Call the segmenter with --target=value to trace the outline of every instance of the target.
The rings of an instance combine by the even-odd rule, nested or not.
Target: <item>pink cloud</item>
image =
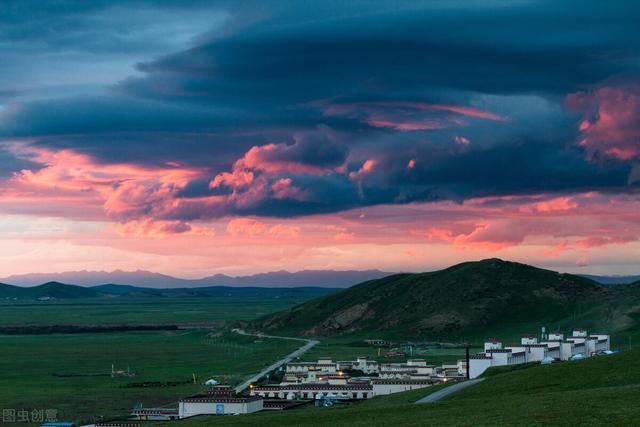
[[[178,234],[190,234],[210,237],[215,236],[215,230],[207,227],[198,227],[183,221],[158,221],[148,218],[140,220],[133,220],[115,225],[115,231],[119,234],[125,236],[132,236],[162,238]]]
[[[452,242],[455,240],[456,236],[462,234],[448,228],[444,228],[433,227],[423,230],[419,229],[409,230],[412,235],[425,237],[427,240],[435,242]]]
[[[240,169],[238,170],[235,169],[231,172],[224,172],[219,174],[210,182],[209,187],[212,188],[216,188],[224,185],[229,187],[236,188],[241,188],[249,186],[254,180],[254,176],[253,172]]]
[[[563,241],[559,243],[548,251],[545,251],[545,255],[551,257],[557,257],[561,254],[566,250],[567,250],[569,244],[568,240],[563,240]]]
[[[333,103],[320,105],[324,108],[324,114],[328,116],[344,116],[358,118],[371,126],[389,128],[401,131],[411,131],[440,129],[455,126],[462,126],[466,125],[464,118],[470,118],[497,121],[507,121],[507,117],[473,107],[410,101],[396,100],[392,101],[382,101],[347,103],[339,104]]]
[[[226,230],[227,234],[236,237],[263,237],[294,238],[298,237],[300,234],[300,227],[282,224],[270,225],[264,222],[249,218],[236,218],[229,221]]]
[[[553,248],[544,252],[545,256],[558,256],[569,249],[599,247],[607,245],[621,245],[638,241],[640,237],[635,231],[640,225],[640,220],[634,212],[640,208],[640,200],[635,196],[622,196],[614,197],[592,192],[571,196],[552,197],[543,195],[476,199],[467,201],[464,205],[437,203],[432,205],[433,210],[428,219],[431,227],[410,229],[410,234],[424,238],[431,242],[449,243],[458,248],[482,250],[489,252],[533,244],[547,246],[553,244]],[[563,240],[558,244],[558,238]]]
[[[376,167],[378,163],[375,159],[367,159],[358,170],[349,174],[349,177],[354,180],[360,179],[360,178],[373,172]]]
[[[562,211],[570,211],[575,209],[578,207],[578,203],[570,197],[559,197],[540,202],[534,204],[534,208],[536,212],[544,213]]]
[[[245,250],[269,252],[275,244],[292,246],[289,255],[321,248],[340,254],[363,245],[397,245],[396,255],[404,260],[414,258],[400,255],[408,251],[417,254],[425,245],[438,245],[438,252],[459,261],[459,250],[477,251],[478,256],[502,250],[507,255],[526,249],[541,259],[555,258],[573,263],[569,257],[577,253],[596,257],[599,250],[622,251],[638,242],[640,199],[636,194],[611,195],[595,192],[567,195],[552,194],[516,195],[471,199],[462,203],[444,202],[363,208],[344,213],[283,220],[233,218],[224,223],[220,219],[228,213],[229,203],[247,207],[266,196],[285,199],[304,199],[305,192],[296,186],[296,178],[273,175],[265,169],[241,170],[254,175],[230,194],[194,198],[184,197],[184,189],[191,180],[208,177],[208,171],[175,163],[152,167],[124,164],[101,165],[88,156],[66,150],[56,151],[25,146],[22,151],[40,163],[40,167],[20,172],[2,184],[0,206],[4,213],[20,205],[44,209],[49,205],[64,205],[65,212],[57,211],[55,215],[114,223],[108,230],[123,240],[122,249],[134,248],[155,253],[163,250],[153,240],[164,237],[163,244],[173,247],[173,240],[182,242],[181,250],[197,256],[198,243],[210,246],[215,227],[226,231],[217,235],[215,241],[220,246],[241,247]],[[363,179],[381,167],[377,160],[364,158],[358,170],[352,172],[351,179]],[[265,263],[276,258],[276,254],[261,255]],[[409,167],[412,159],[403,159],[400,168]],[[327,228],[326,224],[338,224],[333,228]]]
[[[589,248],[600,247],[609,245],[614,244],[620,244],[624,243],[638,240],[638,236],[635,234],[630,234],[626,236],[614,236],[610,237],[602,236],[595,236],[580,240],[576,241],[576,245],[582,248]]]
[[[601,157],[607,157],[627,161],[634,159],[640,159],[640,84],[636,82],[632,82],[618,87],[608,86],[602,87],[590,92],[577,92],[566,97],[565,104],[570,110],[581,113],[583,118],[579,125],[581,136],[580,144],[586,151],[589,158],[594,159]]]
[[[447,127],[445,124],[437,121],[430,121],[426,120],[413,122],[400,119],[383,118],[378,116],[369,118],[365,121],[372,126],[382,128],[392,128],[396,130],[403,131],[433,130]]]
[[[514,229],[513,224],[508,224],[500,220],[477,225],[474,231],[469,234],[462,234],[457,236],[453,242],[454,246],[462,249],[469,248],[477,249],[489,252],[498,251],[502,249],[517,245],[523,242],[526,235],[522,229]]]
[[[68,150],[57,151],[21,144],[13,148],[23,156],[27,156],[30,160],[41,164],[40,168],[32,170],[23,170],[13,176],[9,181],[4,183],[5,189],[1,202],[7,202],[7,196],[14,197],[24,204],[28,204],[31,199],[43,203],[48,200],[57,205],[74,206],[76,213],[69,215],[81,218],[84,211],[94,212],[90,208],[101,208],[105,218],[116,220],[125,223],[129,221],[142,221],[120,229],[132,231],[135,224],[141,227],[141,232],[183,233],[191,230],[189,224],[176,222],[160,222],[156,224],[154,221],[166,219],[182,208],[188,200],[178,200],[177,195],[191,180],[206,175],[205,169],[183,167],[176,163],[162,167],[150,167],[128,164],[99,164],[89,156]]]
[[[15,241],[8,241],[5,232],[2,236],[7,257],[27,251],[59,255],[63,261],[50,261],[58,269],[83,268],[82,253],[116,254],[101,261],[104,268],[145,268],[178,272],[190,269],[204,274],[235,271],[268,271],[286,265],[288,269],[321,268],[373,268],[425,271],[466,260],[498,255],[505,258],[555,268],[572,269],[578,257],[585,257],[587,263],[598,264],[613,256],[635,262],[633,256],[640,246],[635,232],[640,228],[640,198],[636,195],[612,195],[591,192],[566,196],[540,194],[533,196],[515,195],[489,199],[472,199],[464,203],[442,202],[360,208],[345,212],[288,219],[234,218],[181,221],[177,219],[142,217],[111,225],[92,225],[91,233],[67,232],[48,233],[43,237],[25,232],[19,233]],[[536,204],[568,196],[580,207],[573,210],[555,209],[539,212]],[[169,214],[192,209],[183,198],[168,204]],[[55,247],[51,252],[43,252],[50,242],[77,246],[72,249]],[[195,200],[197,211],[201,211],[203,200]],[[22,261],[16,261],[22,270],[30,267]],[[16,267],[4,260],[5,271]],[[212,198],[210,209],[214,209],[219,200]],[[28,224],[38,222],[27,217]]]
[[[234,170],[238,169],[245,170],[257,170],[272,173],[280,173],[285,172],[294,173],[323,174],[326,169],[321,167],[287,158],[287,153],[293,150],[292,145],[281,143],[276,144],[273,143],[264,145],[251,147],[240,160],[238,160],[234,166]]]
[[[471,144],[470,140],[462,136],[456,136],[454,139],[455,143],[459,145],[466,146],[470,145]]]
[[[332,233],[332,239],[336,241],[343,242],[351,241],[355,239],[355,234],[346,227],[333,225],[329,225],[324,228]]]
[[[584,256],[580,256],[576,261],[576,265],[580,267],[584,267],[589,265],[589,259],[587,255],[582,255]]]
[[[285,174],[306,175],[326,175],[344,171],[347,151],[344,145],[334,139],[332,134],[327,128],[322,128],[316,134],[296,136],[294,144],[273,143],[252,147],[239,159],[233,165],[231,171],[218,173],[209,183],[209,188],[228,187],[232,193],[225,199],[229,204],[243,209],[250,208],[269,198],[303,201],[310,197],[310,193],[295,185],[294,178],[281,176]]]
[[[272,190],[274,198],[279,199],[300,200],[298,201],[306,200],[309,196],[307,192],[294,185],[291,178],[281,178],[271,185]]]

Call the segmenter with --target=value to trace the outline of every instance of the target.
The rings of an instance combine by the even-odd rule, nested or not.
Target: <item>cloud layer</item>
[[[402,228],[406,240],[496,251],[542,239],[550,258],[573,251],[585,259],[588,249],[636,242],[638,224],[626,220],[640,184],[640,37],[636,28],[640,10],[637,3],[529,1],[449,2],[322,1],[173,2],[133,1],[124,5],[66,0],[42,8],[23,1],[10,2],[10,14],[0,19],[0,54],[9,61],[0,71],[0,208],[4,214],[112,223],[118,235],[214,237],[303,239],[309,230],[296,222],[320,217],[344,245],[373,238],[373,227],[360,235],[352,225],[368,223],[375,209],[421,207],[412,222],[427,224]],[[365,211],[368,218],[353,218],[350,226],[331,223],[326,216]],[[562,233],[566,215],[584,215],[583,225]],[[389,219],[379,219],[378,242],[384,241]],[[601,225],[601,208],[613,218],[609,227]],[[441,206],[451,206],[445,215],[431,217]]]

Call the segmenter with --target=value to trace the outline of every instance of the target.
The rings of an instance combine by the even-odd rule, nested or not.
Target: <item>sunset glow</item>
[[[0,70],[0,275],[79,270],[151,270],[183,277],[311,269],[380,269],[386,271],[425,271],[472,259],[500,257],[563,271],[603,274],[640,274],[640,82],[637,23],[622,9],[596,7],[583,11],[555,2],[490,2],[475,11],[453,2],[407,2],[393,8],[385,2],[365,2],[354,8],[332,0],[282,9],[277,2],[196,2],[187,14],[183,2],[131,2],[127,9],[101,1],[88,2],[71,16],[55,2],[35,15],[26,7],[15,7],[13,19],[0,21],[1,51],[10,64]],[[94,26],[78,24],[99,14]],[[510,24],[494,25],[496,15]],[[51,31],[40,31],[44,21]]]

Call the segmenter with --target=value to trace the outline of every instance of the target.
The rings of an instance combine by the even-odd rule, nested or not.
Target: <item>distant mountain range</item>
[[[588,278],[602,284],[607,285],[614,285],[627,284],[635,282],[640,281],[640,275],[629,275],[631,276],[613,275],[606,276],[600,275],[579,275],[582,277]]]
[[[219,274],[199,279],[183,279],[143,270],[131,271],[116,270],[111,272],[101,271],[77,271],[58,273],[38,273],[15,275],[1,278],[0,282],[23,286],[35,286],[48,282],[70,283],[87,287],[108,284],[115,284],[128,285],[139,287],[165,289],[207,287],[214,286],[249,287],[271,287],[276,288],[309,287],[345,288],[364,281],[385,277],[393,273],[384,272],[377,270],[353,271],[315,270],[306,270],[294,273],[282,271],[235,277]]]

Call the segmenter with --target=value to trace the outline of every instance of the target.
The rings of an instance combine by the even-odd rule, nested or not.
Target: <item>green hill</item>
[[[105,294],[97,290],[73,285],[69,285],[56,282],[49,282],[38,286],[30,287],[22,287],[4,284],[0,284],[0,299],[18,299],[18,300],[43,298],[64,299],[89,298],[103,297]]]
[[[5,284],[0,284],[0,300],[30,300],[42,298],[61,299],[95,298],[110,297],[132,298],[145,297],[165,297],[169,298],[192,297],[208,297],[269,298],[299,298],[299,301],[328,294],[337,290],[333,288],[305,287],[283,288],[241,287],[218,286],[194,288],[171,288],[167,289],[145,288],[126,285],[108,284],[88,288],[80,286],[64,284],[57,282],[49,282],[38,286],[30,287],[23,287]]]
[[[612,289],[585,278],[495,259],[463,263],[439,271],[415,274],[400,274],[366,282],[340,292],[310,301],[283,312],[261,318],[250,324],[253,329],[266,331],[275,330],[302,335],[317,335],[322,336],[372,334],[389,336],[447,338],[480,336],[488,331],[494,335],[507,336],[536,332],[542,326],[565,328],[580,326],[610,331],[619,331],[634,326],[638,318],[635,314],[634,302],[640,301],[640,286],[626,285]]]
[[[321,426],[383,426],[390,425],[413,426],[433,425],[444,426],[564,426],[603,425],[628,426],[637,425],[640,418],[640,407],[637,403],[640,395],[640,350],[633,350],[610,356],[595,357],[581,361],[532,366],[525,369],[510,370],[509,367],[492,368],[483,382],[467,389],[440,402],[432,404],[414,404],[418,399],[439,389],[441,386],[380,397],[352,405],[340,405],[329,408],[314,408],[232,417],[200,417],[163,425],[190,427],[210,425],[241,426],[247,425],[280,426],[316,425]]]

